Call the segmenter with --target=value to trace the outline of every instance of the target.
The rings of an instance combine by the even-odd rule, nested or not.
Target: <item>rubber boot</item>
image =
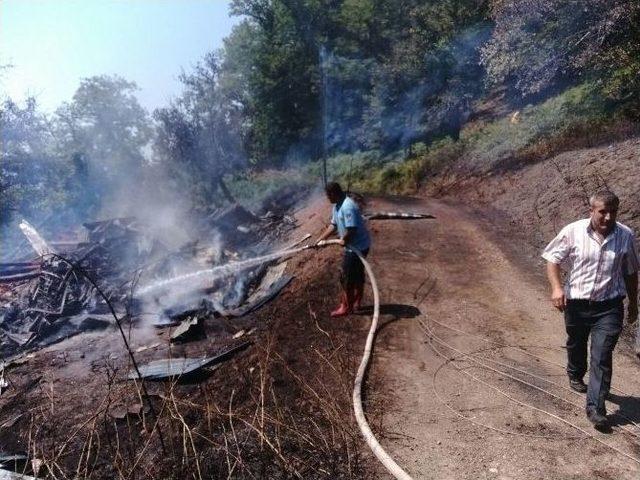
[[[341,297],[341,302],[337,309],[331,312],[331,317],[340,317],[348,315],[351,311],[348,301],[347,295],[343,290]]]
[[[355,311],[359,311],[361,307],[361,303],[363,295],[364,286],[363,284],[361,285],[356,285],[353,290],[353,310]]]
[[[355,295],[355,291],[353,287],[351,287],[346,290],[347,308],[349,313],[353,313],[354,309]]]

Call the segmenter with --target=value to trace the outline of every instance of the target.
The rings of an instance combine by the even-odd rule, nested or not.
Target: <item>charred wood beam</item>
[[[63,278],[62,276],[50,271],[44,270],[41,273],[48,276],[53,277],[57,279],[62,280]]]
[[[0,276],[14,275],[18,274],[27,273],[33,273],[39,271],[39,265],[33,265],[35,266],[22,267],[18,267],[4,268],[0,267]]]
[[[38,262],[8,262],[4,263],[0,263],[0,269],[3,269],[17,267],[37,267],[41,264]]]
[[[76,247],[81,242],[78,240],[71,240],[67,241],[53,241],[49,242],[50,245],[56,247]]]
[[[0,276],[0,283],[9,283],[22,281],[31,279],[35,278],[39,276],[39,272],[35,272],[21,273],[19,274]]]
[[[27,312],[38,312],[50,315],[60,315],[63,313],[69,291],[68,283],[60,300],[57,310],[51,310],[43,309],[35,307],[24,310]]]

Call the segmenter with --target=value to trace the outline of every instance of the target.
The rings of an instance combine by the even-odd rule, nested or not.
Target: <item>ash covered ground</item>
[[[84,224],[82,236],[36,240],[25,245],[14,261],[3,264],[2,309],[3,390],[0,396],[0,441],[5,468],[37,476],[97,478],[186,478],[223,478],[351,477],[364,475],[360,439],[352,424],[350,396],[361,331],[343,324],[324,325],[337,285],[330,252],[305,252],[293,258],[263,262],[224,276],[194,275],[291,247],[325,226],[325,215],[313,211],[309,210],[272,209],[255,214],[235,205],[204,220],[191,241],[173,250],[146,233],[144,223],[131,217]],[[142,383],[131,358],[145,379]]]

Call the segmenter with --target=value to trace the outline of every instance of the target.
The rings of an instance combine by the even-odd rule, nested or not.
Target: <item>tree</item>
[[[307,158],[317,157],[323,142],[330,153],[367,148],[393,149],[452,129],[455,133],[470,111],[471,100],[481,92],[482,69],[478,66],[479,48],[486,39],[489,31],[486,0],[301,0],[234,0],[232,11],[247,18],[226,41],[222,77],[231,70],[230,77],[242,84],[244,112],[248,127],[244,138],[252,158],[260,165],[280,162],[294,150]]]
[[[212,202],[220,206],[223,200],[230,202],[234,200],[224,181],[224,175],[235,171],[246,164],[242,138],[242,105],[234,97],[235,93],[228,85],[226,90],[220,84],[219,78],[220,72],[216,55],[208,54],[196,67],[192,73],[182,75],[181,80],[184,86],[184,92],[170,107],[155,110],[154,117],[157,122],[157,135],[154,144],[154,150],[176,184],[177,188],[190,190],[194,204],[202,206]]]
[[[495,26],[491,39],[483,49],[482,62],[487,69],[488,79],[491,84],[506,84],[524,96],[538,93],[561,81],[574,81],[586,75],[618,75],[638,85],[637,67],[640,56],[640,4],[634,0],[494,0],[491,4],[491,13]]]
[[[143,180],[143,170],[146,164],[143,152],[150,140],[152,131],[147,113],[139,104],[134,94],[137,89],[135,83],[127,81],[120,77],[103,75],[83,79],[71,102],[65,104],[56,111],[55,118],[56,134],[60,156],[65,158],[74,166],[77,190],[75,190],[77,203],[90,206],[87,211],[95,211],[105,198],[130,194]]]
[[[51,208],[53,199],[58,198],[58,202],[62,202],[64,194],[61,187],[61,182],[65,175],[65,166],[58,161],[52,148],[54,144],[49,120],[37,108],[37,104],[34,98],[27,98],[24,108],[9,99],[5,100],[0,108],[0,136],[2,144],[0,150],[0,203],[2,207],[0,211],[0,225],[10,220],[15,211],[24,216],[35,217]]]
[[[261,167],[281,165],[293,156],[306,158],[318,156],[322,140],[321,74],[318,67],[320,47],[327,36],[325,32],[334,15],[336,2],[325,0],[292,1],[288,0],[235,0],[232,4],[232,13],[248,17],[241,25],[235,28],[225,45],[224,66],[231,66],[236,74],[233,78],[242,82],[245,95],[244,112],[248,127],[245,138],[247,151],[253,163]]]
[[[487,5],[485,1],[467,0],[463,1],[448,0],[435,2],[411,2],[403,3],[405,10],[392,14],[398,16],[392,23],[394,27],[388,35],[392,40],[388,53],[380,60],[374,74],[369,107],[365,113],[365,129],[368,133],[367,147],[389,150],[408,146],[419,140],[430,140],[441,135],[457,135],[459,130],[470,114],[472,101],[482,95],[482,68],[478,65],[480,49],[490,33],[490,26],[486,20]]]

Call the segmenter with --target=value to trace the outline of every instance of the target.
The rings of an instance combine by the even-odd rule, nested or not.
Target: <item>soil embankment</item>
[[[620,197],[621,202],[618,220],[633,228],[636,232],[640,231],[640,137],[600,147],[569,151],[531,165],[524,165],[505,172],[482,176],[444,175],[437,178],[427,186],[427,194],[445,198],[452,198],[483,209],[490,207],[499,212],[522,232],[528,243],[538,249],[554,236],[565,224],[588,215],[588,197],[598,189],[607,188],[612,190]]]
[[[568,223],[589,216],[588,197],[599,189],[612,189],[621,199],[618,220],[640,234],[640,137],[601,146],[569,151],[530,165],[522,165],[511,170],[484,176],[444,175],[437,178],[426,187],[426,194],[464,203],[498,229],[497,236],[509,244],[513,235],[519,236],[517,249],[526,254],[532,262],[540,262],[539,255],[546,244]],[[630,349],[634,337],[626,332],[622,337],[623,344]]]
[[[549,306],[540,250],[566,223],[588,215],[588,196],[599,188],[611,188],[621,197],[619,220],[640,232],[640,138],[601,147],[567,152],[541,162],[497,174],[483,176],[441,175],[428,184],[425,194],[439,196],[441,201],[426,201],[421,205],[439,218],[428,225],[416,223],[397,229],[390,224],[377,228],[375,262],[387,295],[387,301],[418,306],[427,319],[422,323],[411,319],[392,323],[381,329],[379,355],[374,372],[387,379],[389,392],[397,406],[386,411],[384,424],[400,463],[418,478],[637,478],[640,459],[639,426],[640,385],[636,380],[639,365],[632,352],[633,328],[627,325],[615,357],[614,393],[608,406],[615,427],[609,436],[594,431],[584,417],[584,397],[566,389],[563,318]],[[402,201],[392,203],[389,208],[407,208]]]

